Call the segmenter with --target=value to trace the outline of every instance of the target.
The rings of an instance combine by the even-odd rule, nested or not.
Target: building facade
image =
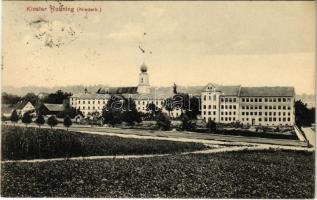
[[[210,119],[218,123],[226,123],[239,122],[243,124],[253,125],[276,126],[292,126],[295,122],[295,111],[294,107],[295,101],[295,91],[293,87],[252,87],[230,86],[218,86],[210,83],[203,89],[201,98],[202,110],[202,117],[206,122]]]
[[[173,118],[179,117],[181,114],[181,109],[175,109],[171,111],[166,111],[165,106],[165,99],[172,96],[166,95],[158,94],[155,89],[151,90],[148,71],[147,66],[143,63],[140,68],[139,78],[139,82],[137,87],[112,87],[103,89],[99,89],[97,93],[90,93],[86,91],[83,93],[75,94],[70,97],[69,102],[71,107],[78,109],[83,113],[85,117],[95,112],[102,113],[102,110],[107,103],[109,99],[113,95],[118,95],[122,96],[126,98],[131,98],[135,101],[136,107],[139,112],[148,113],[147,106],[151,103],[155,104],[157,108],[162,110],[162,112],[169,114]]]

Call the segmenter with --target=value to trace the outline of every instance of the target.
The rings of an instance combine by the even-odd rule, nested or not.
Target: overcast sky
[[[101,12],[61,12],[55,13],[47,12],[26,12],[28,6],[38,6],[47,7],[51,5],[58,6],[58,2],[49,2],[45,1],[35,2],[3,1],[3,22],[3,53],[4,59],[3,84],[13,86],[44,86],[105,84],[115,86],[137,86],[139,67],[143,61],[148,65],[151,86],[170,86],[175,82],[180,85],[205,85],[209,82],[226,85],[261,86],[295,86],[297,93],[314,93],[315,63],[315,2],[306,1],[298,2],[291,1],[283,2],[266,1],[262,2],[249,1],[245,2],[215,2],[211,1],[195,2],[143,2],[62,2],[65,7],[94,7],[101,8]],[[148,52],[144,59],[138,47],[139,43]]]

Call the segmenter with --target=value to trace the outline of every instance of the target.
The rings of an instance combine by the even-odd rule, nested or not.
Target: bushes
[[[158,117],[157,115],[157,119],[156,121],[157,125],[160,129],[165,130],[165,131],[170,130],[171,126],[171,122],[168,116],[163,113],[159,113]]]
[[[2,138],[1,142],[2,146],[2,159],[18,159],[52,158],[61,157],[88,156],[97,155],[111,155],[134,154],[146,154],[167,153],[171,153],[206,149],[203,144],[166,141],[154,140],[134,139],[123,138],[111,136],[96,135],[72,132],[68,132],[64,130],[41,129],[35,128],[27,128],[4,126],[2,128]]]

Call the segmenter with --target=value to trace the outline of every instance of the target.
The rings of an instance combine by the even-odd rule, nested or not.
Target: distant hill
[[[100,84],[98,85],[87,86],[81,85],[66,86],[60,87],[41,87],[37,86],[25,87],[20,87],[20,88],[9,86],[3,86],[2,88],[2,92],[8,92],[6,93],[22,96],[30,92],[37,94],[44,92],[47,93],[52,93],[58,91],[56,90],[61,90],[65,92],[70,92],[74,94],[77,93],[83,93],[86,87],[90,92],[94,93],[95,92],[100,88],[106,88],[110,86]],[[177,86],[178,93],[179,92],[184,93],[188,93],[194,95],[200,95],[200,93],[204,86]],[[310,107],[315,107],[315,95],[309,94],[302,94],[300,95],[296,95],[296,100],[300,99]],[[151,87],[151,91],[157,90],[157,94],[159,94],[165,96],[170,96],[173,94],[173,90],[171,86],[165,86],[163,87]]]

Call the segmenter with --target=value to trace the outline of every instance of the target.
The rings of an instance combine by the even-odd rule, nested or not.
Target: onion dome
[[[143,63],[140,68],[141,72],[147,72],[147,66]]]

